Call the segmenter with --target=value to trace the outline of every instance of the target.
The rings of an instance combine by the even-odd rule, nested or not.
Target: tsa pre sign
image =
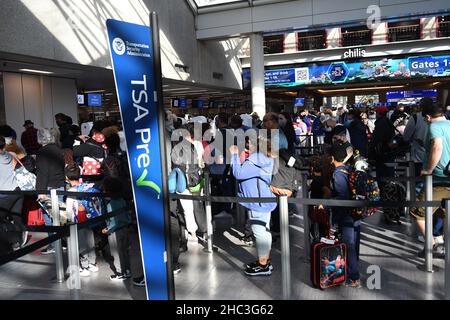
[[[139,228],[144,271],[146,280],[148,300],[165,300],[169,298],[164,208],[164,203],[162,193],[162,173],[161,154],[159,138],[157,94],[156,90],[153,57],[153,41],[149,27],[108,19],[107,24],[111,57],[123,124],[128,150],[128,156],[132,179],[135,204]]]

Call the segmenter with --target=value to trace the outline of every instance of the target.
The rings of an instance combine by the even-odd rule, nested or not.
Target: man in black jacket
[[[393,162],[394,158],[390,153],[389,143],[395,135],[395,129],[391,121],[387,117],[388,109],[385,107],[379,107],[376,109],[377,113],[377,120],[375,123],[375,130],[374,130],[370,147],[370,158],[376,162],[376,172],[377,178],[382,177],[394,177],[394,169],[391,167],[387,167],[385,163],[389,162]],[[381,182],[380,185],[384,185]]]

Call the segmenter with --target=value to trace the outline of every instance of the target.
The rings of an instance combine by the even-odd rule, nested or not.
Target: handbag
[[[15,169],[15,175],[16,181],[21,191],[34,191],[36,187],[36,175],[32,173],[27,170],[19,159],[15,156],[14,155],[15,160],[22,166],[20,167]]]

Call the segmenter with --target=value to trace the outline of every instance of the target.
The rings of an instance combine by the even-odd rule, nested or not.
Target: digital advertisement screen
[[[102,94],[88,94],[88,106],[93,107],[101,107],[102,105]]]
[[[350,83],[366,81],[384,80],[407,79],[441,77],[450,76],[450,55],[436,56],[426,55],[428,56],[415,56],[399,59],[384,58],[375,60],[369,60],[358,62],[352,62],[338,61],[322,65],[314,64],[304,67],[266,70],[265,75],[265,83],[267,87],[291,87],[305,85]],[[249,69],[243,69],[243,82],[245,90],[250,88],[251,74]]]
[[[204,101],[202,100],[192,100],[192,104],[193,108],[204,108]]]

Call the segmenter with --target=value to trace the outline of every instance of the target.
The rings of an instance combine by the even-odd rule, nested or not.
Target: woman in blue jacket
[[[264,137],[259,137],[260,151],[258,150],[256,141],[250,139],[249,146],[250,156],[241,164],[239,157],[239,150],[235,145],[229,149],[232,156],[232,170],[234,177],[238,180],[239,184],[238,196],[244,198],[260,198],[275,197],[269,186],[271,182],[274,164],[274,160],[271,155],[271,140]],[[270,230],[270,225],[271,213],[276,207],[276,202],[271,203],[241,203],[241,205],[247,208],[249,212],[251,228],[255,237],[258,261],[246,265],[245,274],[249,276],[270,276],[273,269],[270,260],[270,256],[272,241],[272,236]]]

